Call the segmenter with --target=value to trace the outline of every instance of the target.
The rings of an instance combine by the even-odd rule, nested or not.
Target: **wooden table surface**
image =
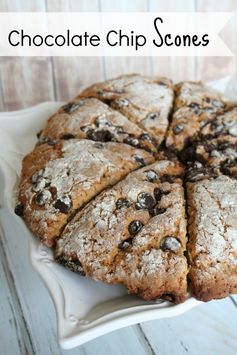
[[[57,341],[55,312],[50,296],[38,276],[29,264],[27,246],[21,240],[12,242],[5,237],[0,229],[0,310],[1,314],[0,329],[0,354],[8,355],[27,354],[94,354],[155,354],[169,355],[190,354],[216,354],[237,355],[237,297],[233,296],[220,301],[213,301],[202,305],[176,318],[148,322],[119,330],[96,339],[73,350],[64,351],[59,348]],[[205,80],[216,79],[226,75],[237,76],[236,57],[228,58],[138,58],[65,58],[26,58],[0,57],[0,111],[14,110],[33,105],[40,102],[52,100],[64,101],[76,95],[81,88],[93,82],[128,72],[140,72],[150,74],[168,75],[176,81],[184,79],[200,79]],[[236,11],[237,5],[236,0],[228,0],[224,2],[197,0],[138,0],[134,1],[118,0],[67,0],[63,1],[45,0],[8,0],[0,0],[0,11],[196,11]],[[232,21],[227,30],[232,35],[226,35],[228,44],[237,55],[236,21]]]

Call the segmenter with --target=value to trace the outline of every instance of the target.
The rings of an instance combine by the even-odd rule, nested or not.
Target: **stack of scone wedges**
[[[136,293],[146,300],[161,298],[177,303],[185,301],[188,291],[197,298],[205,301],[215,298],[221,298],[237,291],[237,104],[227,100],[220,94],[199,82],[183,82],[174,86],[169,79],[158,77],[149,77],[133,74],[92,85],[50,117],[46,125],[38,135],[38,140],[34,150],[23,159],[18,201],[14,212],[23,217],[30,230],[48,246],[54,248],[55,259],[66,267],[84,276],[108,283],[125,285],[129,293]]]

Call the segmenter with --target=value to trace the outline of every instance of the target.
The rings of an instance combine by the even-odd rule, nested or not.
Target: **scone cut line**
[[[19,187],[19,194],[15,213],[22,217],[31,231],[49,247],[53,247],[56,261],[81,275],[110,284],[120,284],[126,287],[129,293],[134,293],[146,300],[161,298],[176,303],[186,301],[188,289],[195,298],[205,301],[221,298],[237,292],[237,140],[237,102],[232,102],[201,82],[184,81],[175,85],[167,78],[129,74],[90,86],[49,118],[45,126],[37,135],[38,139],[34,150],[23,158]]]

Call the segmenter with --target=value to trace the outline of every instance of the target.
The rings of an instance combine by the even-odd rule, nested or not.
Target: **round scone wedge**
[[[39,134],[39,143],[53,142],[60,139],[64,139],[65,140],[74,138],[83,139],[89,139],[95,141],[106,142],[110,141],[128,144],[137,148],[141,148],[153,153],[157,152],[158,143],[154,137],[150,135],[147,131],[141,128],[136,124],[132,122],[118,111],[114,110],[101,101],[95,98],[81,98],[79,97],[62,107],[53,115],[49,118],[45,127]]]
[[[113,284],[122,284],[127,288],[129,293],[135,293],[147,300],[158,298],[163,298],[178,304],[186,299],[187,287],[186,281],[187,271],[187,261],[184,255],[186,247],[186,226],[184,192],[182,185],[183,169],[179,163],[172,161],[162,160],[133,172],[113,187],[104,191],[89,203],[68,223],[56,244],[55,255],[57,261],[74,271],[100,281]]]
[[[79,96],[95,97],[106,103],[123,114],[131,121],[137,124],[140,128],[144,129],[152,136],[156,139],[159,145],[164,139],[169,122],[168,118],[172,108],[173,100],[173,86],[171,80],[161,77],[152,77],[135,74],[131,74],[129,75],[123,75],[107,81],[95,84],[83,91]]]
[[[222,114],[233,107],[237,103],[230,102],[218,92],[200,82],[185,81],[180,83],[175,86],[176,97],[175,99],[173,113],[166,140],[166,145],[169,149],[173,149],[175,151],[180,151],[189,145],[194,140],[195,140],[199,133],[201,128],[219,114]]]
[[[106,143],[96,142],[85,140],[69,139],[71,140],[62,140],[54,145],[44,144],[39,145],[29,154],[23,159],[22,170],[19,188],[19,203],[16,207],[15,211],[18,215],[22,215],[26,223],[36,236],[41,238],[44,243],[49,246],[53,245],[55,240],[60,234],[67,222],[82,206],[108,186],[111,186],[118,182],[130,172],[154,161],[153,156],[145,151],[123,144],[110,142]]]
[[[195,297],[203,301],[208,301],[212,299],[216,299],[223,298],[237,292],[237,180],[223,175],[214,178],[206,176],[198,181],[187,183],[188,211],[188,228],[189,234],[188,251],[190,267],[189,276],[193,293]]]

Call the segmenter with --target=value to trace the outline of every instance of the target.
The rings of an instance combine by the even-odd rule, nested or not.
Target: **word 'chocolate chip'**
[[[176,238],[171,236],[168,236],[163,239],[161,243],[161,248],[164,252],[165,251],[177,252],[181,245],[180,241]]]
[[[17,204],[14,210],[15,214],[19,216],[23,216],[24,212],[24,205],[22,204]]]
[[[71,200],[69,196],[62,196],[62,198],[61,196],[59,200],[58,198],[54,205],[56,209],[57,209],[62,213],[63,213],[67,214],[70,209],[72,205],[72,204]]]
[[[143,223],[142,222],[138,220],[135,220],[131,222],[128,227],[128,230],[131,235],[135,235],[136,234],[140,231],[143,226]]]

